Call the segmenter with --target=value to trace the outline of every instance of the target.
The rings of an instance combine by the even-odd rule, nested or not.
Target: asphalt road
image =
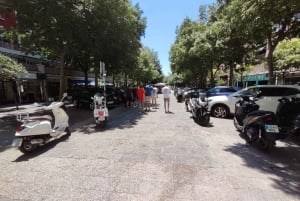
[[[0,157],[0,200],[9,201],[36,201],[68,200],[135,201],[159,201],[244,200],[248,201],[257,200],[300,200],[300,139],[291,137],[282,142],[278,142],[276,147],[267,152],[260,151],[255,147],[245,145],[245,141],[234,128],[232,119],[221,119],[211,118],[211,125],[207,127],[201,127],[192,120],[189,113],[185,111],[183,103],[177,103],[173,96],[171,102],[171,114],[165,114],[162,105],[162,99],[161,94],[158,101],[159,106],[150,112],[140,114],[137,108],[127,109],[123,107],[116,108],[110,111],[111,116],[105,129],[96,127],[92,118],[92,111],[68,108],[72,133],[69,138],[63,138],[40,148],[36,153],[29,155],[24,155],[16,149],[8,146],[13,136],[13,127],[15,123],[12,116],[0,118],[1,122],[0,135],[1,142]]]

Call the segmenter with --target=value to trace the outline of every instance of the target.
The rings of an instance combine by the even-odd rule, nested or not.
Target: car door
[[[258,89],[261,90],[262,94],[257,103],[260,107],[260,111],[261,110],[271,111],[275,113],[277,109],[279,102],[278,100],[283,97],[289,97],[296,96],[298,92],[298,90],[292,88],[286,87],[279,87],[273,86],[275,87],[262,87]]]

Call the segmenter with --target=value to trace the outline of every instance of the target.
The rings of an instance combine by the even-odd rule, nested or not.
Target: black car
[[[88,108],[93,109],[93,102],[92,97],[97,93],[101,94],[105,93],[103,88],[88,87],[89,88],[82,87],[78,87],[67,93],[72,97],[72,103],[73,103],[75,107],[82,108]],[[122,93],[114,88],[115,87],[108,87],[107,86],[105,96],[106,94],[106,101],[107,107],[111,108],[116,106],[122,103]]]

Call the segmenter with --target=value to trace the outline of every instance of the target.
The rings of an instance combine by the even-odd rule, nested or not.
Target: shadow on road
[[[154,109],[150,111],[146,112],[140,112],[138,108],[126,108],[121,106],[119,107],[109,111],[109,116],[107,121],[105,125],[97,125],[94,121],[93,117],[92,116],[92,111],[90,111],[90,117],[80,124],[80,123],[76,125],[71,126],[74,132],[75,131],[84,134],[93,134],[95,133],[108,131],[116,129],[125,129],[132,128],[137,125],[139,121],[150,113],[158,111]]]
[[[300,197],[300,147],[288,144],[283,147],[276,147],[276,146],[267,152],[263,152],[255,147],[251,146],[246,146],[240,143],[225,148],[225,151],[230,152],[242,158],[245,163],[247,167],[251,168],[256,169],[263,173],[278,176],[271,179],[274,181],[274,187],[288,194],[292,194]]]
[[[24,154],[18,157],[16,160],[12,161],[13,162],[21,162],[30,160],[30,159],[38,156],[44,153],[53,148],[59,143],[68,140],[70,136],[64,135],[65,136],[61,136],[61,137],[46,144],[37,148],[33,153]]]

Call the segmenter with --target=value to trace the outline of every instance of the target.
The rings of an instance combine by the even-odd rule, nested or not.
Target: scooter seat
[[[29,117],[28,120],[45,120],[52,121],[52,117],[49,115],[45,115],[41,116],[37,116]]]

